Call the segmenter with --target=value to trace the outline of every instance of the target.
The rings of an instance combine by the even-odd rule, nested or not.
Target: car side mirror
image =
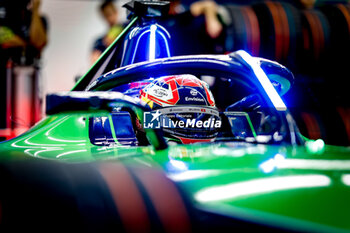
[[[288,92],[292,86],[294,82],[294,77],[291,71],[290,71],[285,67],[275,62],[265,59],[261,58],[257,58],[260,64],[260,66],[264,71],[279,94],[281,96],[282,96]]]
[[[144,112],[150,111],[149,106],[138,100],[118,92],[97,92],[76,91],[66,92],[50,94],[46,96],[46,115],[52,115],[65,112],[67,113],[72,112],[86,112],[103,110],[110,112],[116,109],[127,111],[135,115],[139,119],[141,124],[143,125]],[[163,133],[161,129],[153,129],[145,129],[146,135],[150,143],[154,146],[156,150],[167,149],[167,144],[163,136]]]

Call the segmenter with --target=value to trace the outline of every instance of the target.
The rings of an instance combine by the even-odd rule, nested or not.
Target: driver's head
[[[218,111],[215,106],[215,102],[212,93],[210,92],[208,84],[195,77],[196,76],[185,74],[187,75],[180,75],[166,76],[154,79],[151,83],[141,90],[140,95],[140,99],[148,104],[152,110],[159,110],[162,115],[161,120],[164,133],[168,140],[180,142],[185,144],[199,142],[206,142],[213,141],[217,134],[217,130],[215,126],[216,121],[220,120]]]

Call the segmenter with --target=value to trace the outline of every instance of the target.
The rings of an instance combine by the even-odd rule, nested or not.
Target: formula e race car
[[[160,17],[167,13],[168,2],[142,1],[133,1],[126,6],[131,12],[130,24],[70,92],[47,95],[47,116],[26,133],[0,144],[0,230],[11,231],[24,228],[43,232],[69,230],[96,232],[120,231],[125,232],[215,232],[227,231],[350,232],[350,149],[325,145],[322,140],[313,141],[303,137],[281,97],[293,86],[293,75],[288,69],[277,63],[261,58],[253,57],[243,50],[224,55],[171,56],[171,38]]]

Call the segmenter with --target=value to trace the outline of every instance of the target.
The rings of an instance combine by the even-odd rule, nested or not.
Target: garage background
[[[243,49],[254,55],[277,61],[286,66],[295,73],[295,83],[293,88],[284,98],[303,134],[312,139],[322,138],[326,143],[336,145],[350,145],[350,108],[349,104],[350,96],[349,86],[350,82],[349,72],[350,32],[350,7],[347,1],[291,1],[216,1],[220,4],[224,4],[230,15],[231,23],[225,27],[225,35],[218,41],[211,41],[214,53],[228,52]],[[81,0],[77,1],[42,0],[42,12],[49,19],[49,44],[43,54],[41,75],[43,96],[49,93],[68,90],[74,85],[76,77],[85,73],[91,64],[89,57],[94,40],[103,34],[107,29],[98,13],[99,1]],[[125,20],[125,11],[120,6],[126,1],[117,1],[121,21]],[[189,5],[191,1],[185,1],[184,5]],[[305,6],[305,2],[312,3]],[[177,53],[182,54],[182,50]]]

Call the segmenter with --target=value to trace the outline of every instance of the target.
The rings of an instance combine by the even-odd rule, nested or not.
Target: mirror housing
[[[150,111],[149,106],[137,99],[130,97],[118,92],[97,92],[75,91],[65,92],[50,94],[46,96],[46,115],[52,115],[66,112],[93,111],[104,110],[110,112],[114,110],[118,110],[127,111],[135,115],[139,119],[141,124],[143,125],[144,116],[144,112]],[[150,143],[158,150],[166,149],[168,145],[165,140],[161,129],[145,129],[146,135]]]
[[[290,71],[285,67],[276,62],[261,58],[257,58],[261,68],[262,68],[279,94],[280,95],[282,96],[288,92],[294,83],[294,76],[291,71]]]

